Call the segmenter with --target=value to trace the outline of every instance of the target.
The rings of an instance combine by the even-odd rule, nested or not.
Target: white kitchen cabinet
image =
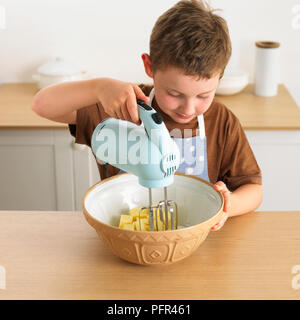
[[[76,210],[81,211],[82,207],[83,197],[88,188],[100,181],[100,176],[96,162],[95,158],[92,153],[90,148],[87,146],[79,144],[75,144],[73,136],[71,138],[72,142],[71,143],[71,147],[73,150],[73,162],[74,170],[75,202],[75,206]]]
[[[263,179],[263,187],[264,197],[262,205],[258,209],[262,211],[273,211],[300,210],[300,190],[299,186],[300,180],[300,130],[249,130],[245,132],[256,157],[258,163],[262,171]]]
[[[0,175],[1,179],[0,190],[0,210],[57,210],[61,211],[78,210],[82,210],[82,200],[84,192],[92,185],[99,180],[99,173],[94,159],[88,147],[75,146],[74,139],[67,130],[29,130],[24,130],[2,129],[0,132]]]

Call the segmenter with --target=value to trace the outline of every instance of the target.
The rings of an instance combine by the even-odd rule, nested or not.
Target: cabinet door
[[[258,163],[262,171],[263,179],[263,183],[264,199],[262,204],[258,210],[262,210],[267,211],[272,210],[300,210],[300,191],[299,187],[300,175],[300,131],[255,131],[246,131],[249,142],[256,157]]]
[[[75,202],[73,168],[73,155],[70,143],[72,138],[66,130],[6,130],[2,129],[0,132],[0,175],[1,179],[0,190],[0,209],[5,210],[75,210]]]
[[[92,153],[91,149],[87,146],[79,144],[75,144],[72,140],[71,145],[73,150],[74,164],[74,174],[75,196],[75,208],[78,212],[82,210],[82,206],[83,198],[85,193],[89,188],[95,184],[100,181],[100,177],[96,161]]]

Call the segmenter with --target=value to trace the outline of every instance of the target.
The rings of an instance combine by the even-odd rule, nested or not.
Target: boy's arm
[[[76,111],[84,106],[91,105],[98,102],[97,93],[97,89],[102,80],[99,79],[91,79],[93,80],[78,81],[66,82],[50,86],[40,90],[35,96],[32,103],[32,109],[41,116],[54,121],[69,123],[76,123]]]
[[[228,217],[239,215],[253,211],[258,208],[262,201],[263,196],[262,189],[262,185],[256,184],[245,184],[236,189],[235,191],[230,194],[230,207],[228,213]]]
[[[35,96],[32,103],[32,110],[41,116],[54,121],[62,122],[72,124],[76,123],[76,116],[77,110],[83,107],[93,105],[100,102],[103,106],[104,110],[109,116],[120,119],[139,123],[138,113],[136,99],[140,99],[147,101],[148,97],[146,97],[141,89],[137,85],[108,78],[96,78],[89,80],[66,82],[47,87],[39,91]]]

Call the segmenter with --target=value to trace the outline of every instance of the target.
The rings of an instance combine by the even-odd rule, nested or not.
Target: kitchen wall
[[[153,25],[160,14],[177,2],[176,0],[153,1],[145,0],[110,1],[98,0],[0,0],[0,49],[0,82],[32,82],[32,75],[37,67],[51,58],[61,57],[80,66],[94,76],[105,76],[133,82],[148,82],[152,81],[144,73],[142,62],[140,57],[142,52],[148,52],[148,41]],[[233,53],[229,66],[235,68],[241,68],[249,72],[253,80],[254,58],[254,42],[258,40],[266,40],[279,41],[281,45],[281,69],[280,82],[285,84],[300,107],[300,83],[299,79],[300,69],[300,0],[210,0],[211,6],[224,10],[219,13],[226,18],[229,25],[233,46]]]

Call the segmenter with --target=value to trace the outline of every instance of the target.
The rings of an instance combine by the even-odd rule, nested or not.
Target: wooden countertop
[[[13,129],[66,129],[68,128],[67,124],[59,123],[41,117],[31,110],[31,106],[34,96],[38,91],[37,85],[32,83],[7,83],[0,86],[0,128]]]
[[[210,233],[205,241],[192,256],[176,264],[163,267],[148,267],[131,264],[114,256],[86,221],[81,212],[0,211],[0,264],[6,270],[6,290],[0,289],[0,299],[126,299],[130,300],[161,299],[300,299],[300,289],[293,289],[292,282],[300,284],[291,268],[300,265],[300,238],[299,234],[300,212],[256,212],[229,219],[220,231]]]
[[[253,89],[253,85],[248,85],[241,93],[231,96],[216,96],[216,99],[222,102],[234,112],[240,120],[242,125],[245,130],[300,130],[300,110],[284,85],[279,85],[278,95],[274,97],[258,97],[252,94]],[[0,128],[24,129],[67,129],[67,124],[58,123],[42,118],[35,114],[31,109],[32,100],[38,89],[35,83],[9,83],[0,86]]]
[[[277,96],[271,97],[258,97],[253,94],[253,85],[251,84],[246,87],[243,91],[235,95],[229,96],[216,96],[216,100],[218,100],[225,104],[239,119],[242,125],[245,130],[300,130],[300,109],[284,85],[278,85],[278,92]]]

